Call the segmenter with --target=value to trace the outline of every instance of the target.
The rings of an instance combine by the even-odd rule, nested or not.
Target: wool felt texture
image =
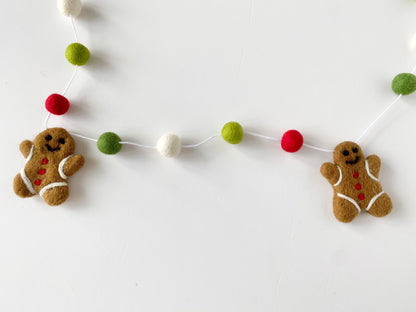
[[[393,79],[392,84],[392,90],[397,94],[408,95],[416,91],[416,76],[410,73],[403,73],[399,74]]]
[[[50,128],[37,135],[33,142],[26,140],[20,144],[20,151],[26,159],[25,167],[16,175],[13,185],[14,191],[19,197],[26,198],[39,194],[48,205],[55,206],[59,205],[66,201],[69,195],[69,189],[67,179],[84,166],[84,157],[81,155],[73,155],[75,148],[75,142],[69,133],[64,128]]]
[[[162,155],[169,158],[172,157],[176,157],[181,151],[182,143],[180,139],[177,135],[171,134],[166,134],[159,139],[157,143],[157,149],[161,155]]]
[[[69,17],[70,16],[77,17],[80,13],[82,8],[82,4],[80,0],[58,0],[57,3],[58,10],[65,16]]]
[[[102,134],[99,138],[97,142],[97,148],[103,153],[108,155],[112,155],[116,154],[121,151],[122,146],[123,145],[119,143],[122,139],[116,134],[112,132],[107,132]]]
[[[334,192],[333,201],[333,211],[336,218],[340,221],[345,223],[350,222],[362,211],[366,211],[376,217],[383,217],[390,213],[393,207],[393,204],[390,198],[383,190],[381,184],[378,179],[381,166],[381,161],[378,156],[372,155],[365,158],[360,146],[356,143],[347,141],[339,144],[335,149],[333,155],[334,163],[324,163],[320,168],[321,173],[333,187]]]
[[[282,138],[281,142],[281,146],[284,151],[292,153],[297,152],[303,145],[303,137],[299,131],[295,130],[290,130],[286,132],[285,132]]]
[[[238,123],[236,122],[227,122],[223,127],[221,133],[222,136],[225,141],[231,144],[237,144],[241,142],[243,138],[243,130],[242,126]]]
[[[57,115],[61,115],[65,114],[68,110],[70,106],[68,99],[61,95],[57,94],[52,94],[46,99],[45,104],[45,108],[52,114]]]
[[[67,59],[72,65],[81,66],[85,65],[89,60],[90,58],[90,51],[83,45],[79,43],[73,43],[68,46],[66,50],[65,55]]]

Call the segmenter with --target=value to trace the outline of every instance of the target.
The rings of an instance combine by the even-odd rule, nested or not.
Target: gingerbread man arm
[[[381,161],[379,157],[375,155],[371,155],[367,157],[368,166],[371,174],[375,176],[377,179],[379,176],[379,174],[381,166]]]
[[[331,185],[332,185],[336,184],[340,177],[340,172],[337,166],[338,165],[336,165],[332,163],[326,163],[322,164],[320,171],[323,176],[328,180]]]
[[[19,147],[20,150],[23,156],[26,158],[29,156],[31,148],[32,148],[33,144],[32,142],[28,140],[23,140],[25,141],[22,141]]]
[[[81,155],[72,155],[71,157],[67,159],[63,167],[63,171],[66,176],[69,177],[71,176],[83,167],[85,161],[83,156]]]

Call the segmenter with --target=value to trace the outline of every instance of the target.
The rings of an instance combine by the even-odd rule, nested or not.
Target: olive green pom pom
[[[83,45],[79,43],[71,43],[67,48],[65,54],[66,57],[69,62],[74,65],[81,66],[86,64],[90,58],[90,51]]]
[[[100,136],[97,142],[97,147],[102,153],[110,155],[116,154],[121,150],[122,146],[123,145],[119,143],[122,139],[116,134],[112,132],[106,132]]]
[[[237,144],[241,142],[243,138],[243,129],[241,125],[239,123],[235,122],[228,122],[223,126],[221,134],[224,140],[229,143],[232,144]]]
[[[416,76],[410,73],[403,73],[399,74],[393,79],[392,86],[393,91],[397,94],[408,95],[416,91]]]

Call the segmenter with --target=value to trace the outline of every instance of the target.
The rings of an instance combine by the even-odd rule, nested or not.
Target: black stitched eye
[[[348,156],[349,154],[350,153],[346,150],[345,150],[341,153],[345,156]]]
[[[64,138],[60,138],[58,142],[61,144],[65,144],[65,139]]]
[[[358,148],[354,148],[351,150],[355,153],[358,153]]]
[[[45,135],[45,140],[49,141],[52,140],[52,136],[51,135],[47,135],[46,137]]]

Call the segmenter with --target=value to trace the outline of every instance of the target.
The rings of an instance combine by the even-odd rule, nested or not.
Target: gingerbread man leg
[[[61,204],[66,201],[69,196],[69,189],[66,183],[56,183],[57,184],[56,186],[50,185],[52,187],[45,187],[45,188],[41,190],[40,194],[43,199],[48,205],[53,206],[57,206]]]
[[[336,218],[340,221],[346,223],[350,222],[357,216],[359,212],[356,206],[349,201],[336,195],[335,194],[333,201],[333,211]]]
[[[382,195],[377,198],[368,211],[372,216],[377,217],[383,217],[390,213],[393,207],[393,205],[392,201],[389,196],[385,193],[382,194]]]
[[[13,186],[14,192],[20,197],[25,198],[34,196],[35,194],[30,191],[24,182],[22,178],[20,173],[16,175],[16,176],[14,179]]]

